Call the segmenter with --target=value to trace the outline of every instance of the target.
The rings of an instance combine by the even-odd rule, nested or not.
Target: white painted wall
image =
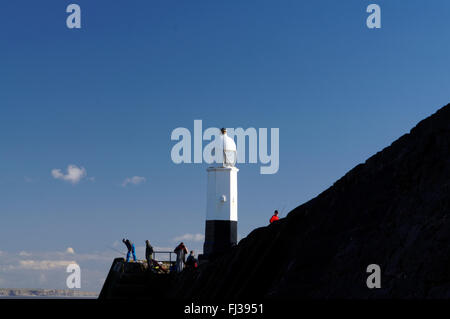
[[[238,201],[237,194],[237,173],[239,169],[232,167],[211,167],[207,169],[208,174],[207,187],[207,209],[206,220],[225,220],[236,221],[238,220],[237,211],[237,205]]]

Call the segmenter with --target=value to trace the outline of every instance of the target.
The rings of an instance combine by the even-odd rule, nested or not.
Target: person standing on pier
[[[150,245],[149,240],[146,240],[146,249],[145,254],[148,266],[149,271],[150,270],[152,265],[152,256],[154,251],[152,246]]]
[[[137,260],[135,252],[135,247],[133,243],[128,239],[123,239],[122,241],[126,246],[128,250],[127,255],[126,262],[129,262],[130,254],[132,253],[134,261],[135,263]]]
[[[174,252],[175,252],[177,257],[176,262],[176,270],[177,272],[181,272],[183,269],[185,261],[186,253],[187,255],[188,251],[186,247],[182,241],[175,249]]]

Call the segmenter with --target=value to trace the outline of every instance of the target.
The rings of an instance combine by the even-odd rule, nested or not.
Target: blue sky
[[[280,128],[280,169],[276,175],[259,174],[260,164],[241,164],[239,175],[239,236],[244,237],[253,229],[267,224],[273,210],[285,208],[282,217],[291,209],[319,194],[350,169],[407,132],[419,121],[449,102],[450,5],[449,1],[267,1],[102,1],[2,1],[0,8],[0,262],[0,286],[65,288],[64,269],[28,268],[21,260],[60,258],[70,246],[76,252],[67,256],[78,261],[87,275],[82,281],[85,290],[98,290],[115,253],[109,247],[123,248],[116,241],[127,235],[141,247],[147,238],[157,247],[174,247],[179,238],[187,234],[203,234],[206,203],[206,164],[174,164],[170,158],[172,130],[180,126],[193,130],[194,119],[202,119],[204,127]],[[51,176],[52,169],[65,171],[70,164],[85,168],[88,175],[75,185]],[[73,31],[66,27],[66,7],[71,3],[79,4],[82,11],[82,29]],[[366,27],[366,8],[372,2],[381,6],[382,29],[371,30]],[[135,176],[145,177],[144,183],[122,187],[123,180]],[[185,240],[189,247],[200,251],[203,241]]]

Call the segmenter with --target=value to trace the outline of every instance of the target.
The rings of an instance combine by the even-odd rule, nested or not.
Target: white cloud
[[[190,234],[188,233],[181,236],[176,237],[172,240],[175,241],[190,241],[199,242],[204,240],[204,235],[202,234]]]
[[[76,263],[75,261],[57,260],[20,260],[19,263],[19,268],[23,269],[42,270],[49,270],[62,267],[67,267],[69,264]]]
[[[75,254],[75,252],[73,248],[72,247],[68,247],[66,250],[66,253],[71,254]]]
[[[122,186],[125,187],[129,184],[139,185],[140,184],[146,182],[146,177],[134,176],[130,178],[127,178],[123,181]]]
[[[82,179],[87,176],[87,173],[85,168],[83,167],[79,167],[75,165],[69,165],[67,169],[67,174],[65,174],[60,170],[62,169],[53,169],[51,172],[52,176],[56,179],[60,179],[66,181],[67,181],[73,184],[77,184]]]
[[[32,254],[25,251],[20,251],[19,254],[19,256],[23,256],[28,257],[32,255]]]

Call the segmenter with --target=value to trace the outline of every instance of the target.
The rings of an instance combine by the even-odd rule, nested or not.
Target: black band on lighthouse
[[[203,252],[205,256],[210,257],[216,256],[221,253],[226,251],[237,244],[237,221],[223,220],[206,220],[205,235],[205,240],[204,245]]]

